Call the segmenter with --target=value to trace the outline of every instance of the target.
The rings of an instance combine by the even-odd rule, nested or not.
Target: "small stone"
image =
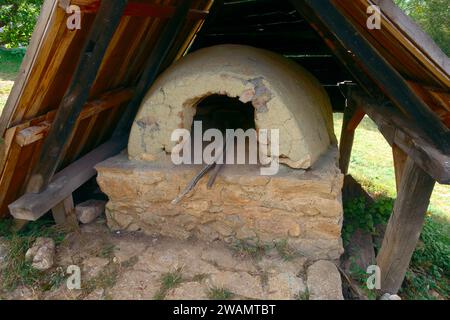
[[[32,267],[38,270],[43,271],[50,269],[53,265],[54,261],[55,249],[55,244],[53,239],[48,238],[38,237],[32,247],[27,251],[25,256],[26,260],[32,262]]]
[[[295,223],[294,223],[288,231],[289,236],[294,237],[299,237],[301,234],[301,230],[299,224]]]
[[[275,300],[286,300],[295,299],[300,293],[304,293],[306,291],[306,287],[303,280],[295,275],[294,273],[286,272],[275,275],[269,276],[268,283],[268,299]]]
[[[92,222],[104,212],[106,203],[105,201],[97,200],[89,200],[87,201],[82,203],[76,206],[75,211],[76,211],[76,215],[79,221],[84,224],[88,224]]]
[[[402,300],[398,295],[394,294],[385,293],[383,296],[381,296],[380,300]]]
[[[343,300],[342,285],[340,275],[338,270],[336,266],[330,261],[321,260],[316,262],[308,268],[307,273],[307,284],[310,295],[310,300]]]

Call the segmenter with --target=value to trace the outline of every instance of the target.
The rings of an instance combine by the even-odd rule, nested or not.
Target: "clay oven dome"
[[[202,49],[186,56],[164,72],[150,90],[145,98],[132,127],[128,148],[130,159],[141,160],[153,160],[161,158],[171,151],[176,144],[170,140],[173,130],[179,128],[191,129],[197,105],[202,99],[215,94],[224,95],[234,98],[238,97],[244,103],[251,102],[255,109],[255,124],[257,129],[280,129],[280,162],[295,168],[309,168],[328,148],[335,140],[332,124],[332,110],[328,96],[317,80],[303,68],[281,56],[265,50],[239,45],[222,45]]]

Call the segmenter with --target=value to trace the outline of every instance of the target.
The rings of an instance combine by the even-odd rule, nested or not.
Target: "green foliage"
[[[300,292],[295,296],[295,300],[310,300],[310,293],[307,287],[306,290],[304,292]]]
[[[214,300],[228,300],[232,298],[234,296],[233,293],[226,289],[222,288],[214,288],[216,287],[209,289],[208,295],[209,299]]]
[[[414,252],[411,261],[405,280],[400,291],[400,295],[407,299],[436,299],[432,294],[433,291],[443,298],[450,297],[450,221],[434,216],[426,216],[419,243]],[[369,206],[366,205],[364,199],[355,199],[344,204],[344,216],[343,239],[346,245],[355,230],[359,229],[376,234],[375,226],[379,224],[386,224],[392,211],[393,203],[393,199],[384,197],[377,199],[373,205]],[[351,271],[352,277],[360,283],[363,290],[372,299],[373,292],[368,291],[364,285],[367,275],[364,270],[361,270],[355,263],[351,263]]]
[[[37,20],[43,0],[0,0],[0,28],[2,28],[0,34],[0,44],[8,48],[15,48],[21,46],[27,46],[29,42]]]
[[[183,280],[182,271],[181,267],[180,269],[174,270],[176,271],[165,273],[167,274],[162,275],[161,280],[161,286],[158,292],[155,294],[154,299],[157,300],[164,300],[169,290],[174,288],[181,284]]]
[[[393,205],[393,199],[381,197],[371,205],[366,205],[364,198],[357,198],[344,204],[344,223],[342,235],[345,244],[347,243],[354,232],[358,229],[374,234],[376,233],[375,226],[382,224],[386,224],[392,211]]]
[[[420,241],[412,257],[411,264],[402,288],[401,293],[412,299],[435,299],[429,292],[432,290],[438,293],[441,297],[445,298],[450,296],[450,222],[429,217],[426,217],[424,227],[421,234]]]
[[[446,54],[450,56],[450,6],[448,0],[395,0],[396,4],[401,8],[425,30],[442,49]]]

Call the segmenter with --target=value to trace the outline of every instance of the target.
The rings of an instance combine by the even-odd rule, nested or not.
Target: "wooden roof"
[[[66,26],[67,15],[64,9],[69,1],[46,0],[17,80],[0,119],[0,130],[4,140],[2,157],[0,161],[0,216],[7,214],[7,205],[24,193],[24,186],[37,160],[45,138],[72,77],[99,6],[99,0],[71,0],[71,4],[79,5],[82,10],[82,30],[70,31]],[[332,48],[336,46],[306,12],[300,13],[290,1],[269,0],[225,1],[203,26],[213,2],[212,0],[194,0],[186,22],[170,51],[169,58],[165,62],[166,66],[190,50],[221,43],[234,43],[251,45],[275,51],[298,62],[316,76],[329,92],[336,110],[342,110],[344,100],[337,84],[342,81],[358,81]],[[116,32],[108,48],[86,103],[77,122],[75,131],[67,143],[60,168],[68,165],[109,138],[133,94],[144,66],[161,33],[180,1],[174,0],[130,0]],[[331,0],[333,4],[345,18],[381,55],[407,82],[410,87],[436,117],[436,121],[450,129],[450,63],[448,58],[416,25],[388,0]],[[367,16],[365,9],[372,3],[380,4],[383,14],[382,30],[369,30],[365,27]],[[360,69],[370,78],[364,64],[359,64]]]

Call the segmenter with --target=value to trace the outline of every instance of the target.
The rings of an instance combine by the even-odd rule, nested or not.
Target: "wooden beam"
[[[183,0],[177,9],[174,15],[166,26],[154,47],[145,66],[138,84],[135,93],[124,114],[121,118],[114,133],[114,136],[120,136],[129,132],[132,124],[136,116],[137,112],[144,97],[160,72],[163,64],[166,60],[176,40],[177,36],[182,29],[185,23],[186,17],[193,0]]]
[[[127,147],[127,137],[122,136],[111,140],[97,148],[78,160],[74,162],[54,176],[50,184],[40,193],[27,193],[8,206],[11,213],[15,218],[24,220],[33,221],[37,220],[47,212],[57,206],[66,199],[78,188],[96,174],[95,165],[104,160],[117,154]]]
[[[52,210],[52,214],[56,224],[60,225],[64,225],[67,221],[67,217],[73,214],[74,212],[74,203],[73,199],[72,194],[65,199],[60,203],[55,206]]]
[[[143,17],[147,17],[165,19],[170,18],[174,15],[176,11],[176,7],[171,5],[167,5],[152,3],[133,2],[128,3],[124,11],[124,16]],[[101,2],[100,0],[91,0],[87,1],[81,0],[73,0],[70,4],[80,6],[81,12],[89,14],[96,13],[99,9]],[[198,20],[205,19],[208,15],[209,12],[204,10],[190,9],[187,16],[190,19]]]
[[[388,224],[381,248],[377,258],[377,264],[381,270],[381,291],[396,294],[400,288],[406,273],[410,260],[418,241],[421,231],[435,181],[415,163],[413,159],[408,158],[404,168],[404,172],[398,196],[395,202],[393,212]]]
[[[364,111],[356,105],[354,104],[352,100],[348,100],[346,108],[344,112],[343,122],[339,146],[340,153],[339,166],[341,171],[345,176],[348,172],[348,170],[351,156],[351,152],[353,144],[354,139],[355,131],[357,127],[364,117],[365,115]]]
[[[121,19],[127,0],[116,0],[113,6],[107,1],[102,2],[99,10],[83,50],[71,83],[58,109],[55,120],[41,150],[40,157],[26,188],[27,192],[41,192],[48,184],[60,163],[62,155],[69,139],[73,132],[78,117],[89,96],[89,91],[96,77],[104,55],[108,46]]]
[[[347,51],[347,55],[351,55],[380,88],[395,104],[398,107],[409,115],[413,120],[439,149],[445,152],[450,152],[450,130],[443,125],[438,118],[428,107],[411,89],[405,80],[376,50],[358,31],[337,9],[332,1],[324,0],[290,0],[301,13],[305,4],[311,9],[329,32],[333,33],[334,36]]]
[[[356,104],[362,108],[366,113],[377,125],[380,131],[391,146],[395,144],[399,148],[406,154],[415,161],[417,165],[430,175],[433,179],[442,184],[450,184],[450,153],[446,154],[439,150],[429,141],[418,127],[403,115],[399,113],[393,105],[388,101],[381,102],[371,98],[356,90],[351,90],[349,97]]]

